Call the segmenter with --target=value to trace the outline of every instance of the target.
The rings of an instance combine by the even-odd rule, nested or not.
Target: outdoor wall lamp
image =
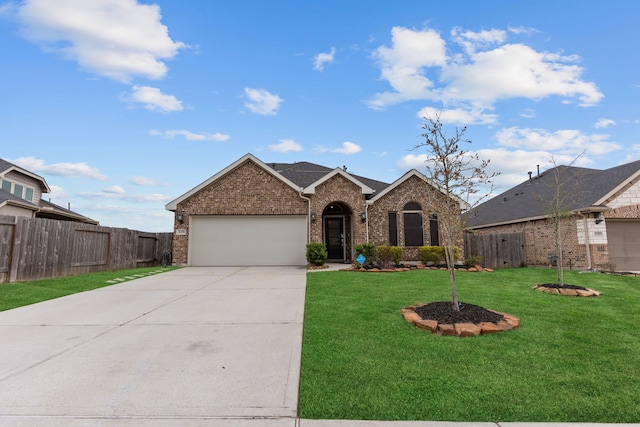
[[[598,224],[602,223],[604,220],[603,214],[601,212],[596,215],[595,223]]]
[[[364,212],[361,212],[360,216],[361,220],[363,223],[366,222],[367,218],[366,212],[362,211]]]
[[[315,223],[316,221],[316,214],[315,212],[311,212],[311,214],[310,218],[312,223]]]
[[[184,221],[184,219],[182,211],[178,211],[177,216],[177,220],[181,225]]]

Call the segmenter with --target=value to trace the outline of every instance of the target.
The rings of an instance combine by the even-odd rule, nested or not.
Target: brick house
[[[439,245],[439,239],[437,215],[438,209],[433,200],[447,201],[446,197],[430,184],[427,178],[416,170],[410,171],[391,184],[351,174],[344,168],[333,169],[308,162],[266,164],[251,154],[247,154],[221,171],[166,205],[166,209],[174,212],[174,226],[173,261],[179,265],[202,266],[231,265],[305,265],[305,245],[309,242],[321,242],[326,246],[330,262],[353,262],[355,254],[354,246],[367,242],[378,245],[395,245],[403,247],[405,260],[417,259],[417,247],[425,245]]]
[[[604,170],[600,170],[567,166],[558,166],[535,176],[530,175],[529,179],[480,205],[470,213],[466,223],[468,228],[478,234],[524,232],[525,238],[527,265],[547,265],[551,257],[557,257],[554,240],[553,221],[549,219],[549,201],[553,200],[556,187],[555,182],[561,182],[561,197],[566,199],[566,211],[568,215],[562,220],[562,230],[566,230],[563,246],[563,265],[591,269],[614,269],[618,271],[640,271],[640,160]]]

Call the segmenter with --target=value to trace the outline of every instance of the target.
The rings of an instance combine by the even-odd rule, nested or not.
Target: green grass
[[[7,310],[76,293],[112,285],[108,281],[116,278],[135,277],[134,275],[148,275],[160,271],[169,271],[175,267],[149,267],[143,268],[104,272],[26,282],[22,282],[6,284],[0,284],[0,311]]]
[[[309,419],[413,420],[559,422],[640,422],[640,278],[566,271],[565,282],[599,290],[604,294],[594,299],[552,295],[532,290],[532,284],[554,282],[556,271],[543,269],[510,269],[487,273],[457,273],[458,300],[515,315],[521,319],[520,329],[472,338],[438,336],[416,328],[402,319],[400,308],[417,302],[450,301],[447,271],[415,271],[391,274],[343,272],[319,272],[308,274],[300,394],[300,417]]]

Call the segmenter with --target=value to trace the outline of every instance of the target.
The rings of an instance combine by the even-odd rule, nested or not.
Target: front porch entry
[[[341,203],[331,203],[323,210],[323,239],[328,255],[328,261],[337,262],[343,262],[350,261],[351,243],[351,211],[347,206]]]

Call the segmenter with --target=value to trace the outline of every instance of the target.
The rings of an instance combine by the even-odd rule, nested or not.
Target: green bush
[[[378,259],[381,265],[385,268],[390,268],[393,259],[393,255],[391,249],[389,245],[377,246],[377,251]]]
[[[371,265],[376,258],[376,248],[374,244],[370,243],[364,243],[359,245],[355,245],[356,257],[361,254],[367,259],[363,265]]]
[[[424,265],[428,265],[430,263],[438,264],[444,260],[444,247],[440,246],[423,246],[418,248],[418,255],[419,259]]]
[[[444,246],[423,246],[418,248],[418,256],[421,262],[426,265],[430,262],[436,264],[445,263],[445,255]],[[460,256],[458,247],[454,247],[454,260],[458,260]]]
[[[473,266],[477,265],[481,263],[483,259],[481,256],[475,255],[471,255],[466,258],[465,259],[465,264],[469,266]]]
[[[399,265],[402,261],[403,251],[402,247],[398,246],[392,246],[390,247],[392,259],[395,265]]]
[[[306,259],[308,263],[315,265],[321,266],[326,262],[328,255],[326,249],[323,244],[319,243],[311,243],[306,245]]]

